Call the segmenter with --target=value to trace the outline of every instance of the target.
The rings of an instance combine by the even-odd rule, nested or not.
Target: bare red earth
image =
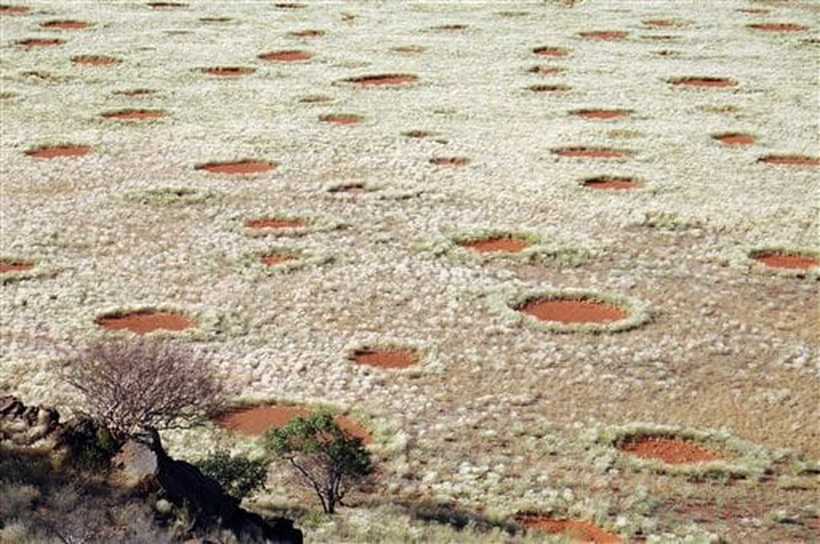
[[[737,86],[737,82],[727,78],[699,77],[684,77],[672,80],[671,83],[676,86],[707,88],[728,88]]]
[[[602,176],[600,177],[588,179],[584,181],[584,186],[588,188],[600,190],[614,190],[625,191],[637,189],[641,187],[641,183],[631,178]]]
[[[620,41],[624,39],[628,36],[628,32],[620,31],[593,31],[589,32],[582,32],[579,34],[583,39],[598,41]]]
[[[587,158],[608,159],[623,158],[629,154],[624,151],[604,148],[586,147],[570,147],[554,150],[552,152],[562,157],[581,158]]]
[[[756,141],[755,137],[751,135],[738,133],[730,133],[713,136],[714,138],[724,145],[731,146],[744,146],[753,145]]]
[[[496,237],[492,238],[464,242],[460,242],[459,245],[472,251],[479,253],[496,253],[500,252],[507,253],[518,253],[530,246],[530,243],[524,240],[508,237]]]
[[[56,20],[42,23],[41,26],[48,29],[69,30],[80,30],[88,28],[90,24],[84,21],[68,20]]]
[[[119,59],[113,57],[100,55],[79,55],[71,58],[71,61],[75,64],[90,66],[108,66],[120,63]]]
[[[37,38],[30,38],[17,42],[19,46],[28,49],[38,48],[53,47],[61,45],[65,43],[64,40],[57,39]]]
[[[0,15],[19,16],[28,14],[30,12],[30,8],[25,6],[0,5]]]
[[[758,159],[758,162],[775,165],[806,167],[815,167],[820,166],[820,158],[798,155],[768,155]]]
[[[216,420],[217,424],[229,430],[252,436],[259,436],[271,429],[281,428],[285,426],[297,417],[307,417],[311,415],[312,411],[304,407],[268,405],[252,407],[239,410],[226,414]],[[365,443],[373,442],[369,432],[361,426],[345,416],[336,416],[335,421],[345,431],[351,435],[360,438]]]
[[[249,220],[245,222],[245,227],[252,229],[293,229],[305,227],[305,221],[298,219],[265,218],[264,218],[259,219]]]
[[[281,51],[270,52],[259,55],[259,58],[266,61],[275,62],[300,62],[310,60],[313,56],[311,53],[297,50],[285,50]]]
[[[438,157],[432,158],[429,162],[435,166],[450,167],[461,167],[466,165],[469,163],[469,159],[462,157]]]
[[[0,273],[14,272],[18,272],[30,270],[34,267],[34,263],[24,261],[12,260],[0,259]]]
[[[708,462],[723,459],[721,455],[692,442],[678,439],[652,436],[643,436],[626,442],[618,446],[620,450],[644,459],[653,459],[662,461],[668,464],[687,464]]]
[[[590,120],[616,120],[628,117],[632,113],[626,110],[618,110],[614,109],[610,110],[604,109],[582,109],[571,112],[574,115]]]
[[[353,360],[357,363],[363,365],[387,369],[400,369],[409,367],[417,363],[417,355],[413,352],[408,350],[394,349],[389,350],[373,349],[364,349],[353,352]]]
[[[361,116],[350,114],[329,114],[320,116],[320,121],[336,125],[352,125],[357,124],[361,122],[363,118]]]
[[[625,311],[617,307],[604,303],[585,300],[571,299],[546,299],[540,300],[536,299],[525,304],[518,310],[541,321],[548,321],[566,323],[605,323],[622,320],[628,315]]]
[[[815,268],[820,264],[820,260],[814,257],[798,255],[790,255],[773,252],[755,255],[753,258],[757,261],[762,263],[769,267],[785,269],[793,269],[806,270]]]
[[[195,324],[192,320],[182,315],[165,312],[158,312],[147,310],[143,311],[134,312],[119,316],[105,317],[101,317],[96,320],[97,324],[107,330],[114,331],[125,330],[141,335],[159,330],[180,331],[193,327]]]
[[[379,74],[377,75],[370,75],[346,79],[345,81],[363,87],[386,86],[405,86],[414,83],[418,80],[417,76],[410,74]]]
[[[572,520],[557,520],[545,515],[527,514],[516,516],[516,521],[528,529],[554,535],[563,535],[575,542],[594,544],[618,544],[622,542],[621,538],[614,534],[606,531],[589,522]]]
[[[255,69],[246,67],[212,67],[212,68],[203,69],[207,74],[218,77],[233,78],[241,77],[255,72]]]
[[[270,267],[274,267],[287,262],[291,261],[296,260],[297,257],[291,254],[285,253],[273,253],[261,256],[260,260],[265,266]]]
[[[26,155],[34,158],[43,159],[47,159],[84,156],[91,152],[91,147],[87,146],[63,145],[62,146],[44,147],[26,151]]]
[[[197,166],[196,170],[204,170],[213,173],[233,175],[251,175],[271,171],[277,166],[275,163],[251,160],[241,160],[243,161],[212,163]]]
[[[155,120],[166,116],[165,112],[157,110],[122,110],[120,111],[105,113],[102,116],[107,119],[122,121],[135,122]]]
[[[566,48],[544,46],[533,49],[533,53],[539,56],[546,57],[563,57],[568,56],[569,52]]]
[[[808,30],[807,26],[791,23],[760,23],[747,25],[751,29],[767,32],[802,32]]]

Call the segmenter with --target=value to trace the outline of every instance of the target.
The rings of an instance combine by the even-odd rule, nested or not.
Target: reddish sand
[[[802,32],[808,30],[807,26],[791,23],[760,23],[758,24],[751,24],[747,27],[757,30],[767,32]]]
[[[622,119],[629,116],[631,112],[624,110],[589,109],[582,109],[571,112],[574,115],[591,120],[613,120]]]
[[[606,531],[589,522],[570,520],[557,520],[545,515],[526,514],[516,516],[516,521],[528,529],[554,535],[564,535],[572,541],[591,544],[618,544],[622,542],[621,538],[614,534]]]
[[[566,85],[556,84],[554,85],[534,85],[527,88],[532,92],[542,93],[565,92],[571,90],[571,87]]]
[[[297,31],[290,32],[289,35],[293,37],[302,38],[314,38],[322,36],[326,33],[322,30],[308,29],[307,30]]]
[[[555,47],[544,46],[533,49],[533,53],[539,56],[548,57],[564,57],[568,55],[569,51],[563,48]]]
[[[218,425],[235,432],[253,436],[259,436],[271,429],[284,427],[297,417],[308,417],[312,412],[308,408],[294,406],[273,406],[258,406],[237,410],[219,417],[216,421]],[[347,417],[337,415],[335,419],[337,424],[345,431],[351,435],[360,438],[365,443],[372,443],[372,437],[367,430]]]
[[[344,81],[364,87],[385,86],[403,86],[411,84],[418,80],[417,76],[410,74],[380,74],[378,75],[370,75],[346,79]]]
[[[246,160],[231,162],[215,162],[197,166],[196,170],[204,170],[213,173],[235,175],[251,175],[271,171],[277,166],[275,163],[260,161]]]
[[[676,86],[698,87],[709,88],[725,88],[738,86],[736,82],[730,79],[726,78],[698,77],[684,77],[672,80],[671,83]]]
[[[605,323],[622,320],[627,317],[627,313],[622,309],[605,303],[567,298],[568,299],[538,299],[528,302],[522,306],[518,310],[541,321],[549,321],[565,323]]]
[[[218,77],[235,78],[250,74],[255,72],[255,69],[246,67],[212,67],[212,68],[203,69],[207,74]]]
[[[652,436],[645,436],[629,440],[619,446],[620,450],[644,459],[653,459],[662,461],[668,464],[680,464],[703,463],[723,459],[722,456],[690,441]]]
[[[586,147],[570,147],[554,150],[552,152],[562,157],[583,158],[592,158],[609,159],[626,157],[628,153],[623,151],[611,149]]]
[[[260,260],[265,266],[270,267],[274,267],[286,262],[296,260],[297,257],[291,254],[283,253],[272,253],[270,254],[261,256]]]
[[[157,110],[122,110],[120,111],[112,112],[101,114],[104,118],[113,120],[133,122],[146,121],[159,119],[165,116],[165,112]]]
[[[298,219],[265,218],[264,218],[259,219],[249,220],[245,222],[245,227],[252,229],[291,229],[300,228],[305,226],[305,221]]]
[[[329,114],[320,116],[320,121],[336,125],[354,125],[359,123],[362,121],[362,117],[357,115],[349,114]]]
[[[545,76],[551,75],[555,75],[563,72],[565,70],[559,67],[541,66],[534,66],[527,71],[530,73]]]
[[[129,313],[119,316],[103,317],[97,318],[96,323],[105,329],[110,331],[125,330],[138,334],[144,334],[159,330],[180,331],[193,327],[196,323],[183,315],[171,313],[146,310]]]
[[[358,364],[387,369],[400,369],[409,367],[417,363],[417,356],[413,351],[397,349],[389,350],[378,350],[364,349],[353,352],[353,360]]]
[[[132,98],[142,98],[156,94],[156,91],[148,89],[132,89],[134,90],[115,91],[113,94],[121,96],[126,96]]]
[[[820,259],[814,257],[798,255],[789,255],[773,252],[763,253],[753,256],[753,259],[764,264],[768,267],[786,269],[797,269],[806,270],[816,268],[820,263]]]
[[[113,57],[98,55],[79,55],[71,58],[71,61],[76,64],[91,66],[107,66],[117,64],[121,62],[119,59]]]
[[[588,188],[600,190],[634,190],[641,187],[641,183],[631,178],[604,176],[585,180],[584,186]]]
[[[747,134],[733,133],[729,133],[727,134],[717,135],[713,137],[724,145],[731,146],[744,146],[753,145],[756,141],[755,137]]]
[[[54,21],[50,21],[42,23],[41,26],[45,28],[51,29],[66,30],[79,30],[84,29],[89,27],[91,25],[88,23],[83,21],[69,20],[58,20]]]
[[[578,35],[585,39],[599,41],[619,41],[624,39],[628,36],[628,32],[620,31],[594,31],[590,32],[582,32]]]
[[[52,47],[61,45],[65,43],[63,40],[57,39],[35,38],[30,38],[17,42],[20,46],[27,49],[48,47]]]
[[[304,51],[294,50],[284,50],[282,51],[277,51],[266,53],[259,55],[259,58],[266,61],[277,62],[297,62],[306,61],[312,58],[312,54]]]
[[[85,146],[62,145],[63,146],[44,147],[26,151],[25,154],[31,157],[41,159],[48,159],[68,157],[77,157],[86,155],[91,152],[91,146]]]
[[[171,2],[151,2],[146,5],[154,9],[172,9],[176,8],[187,7],[187,4],[183,3]]]
[[[496,253],[500,252],[507,253],[518,253],[530,246],[530,243],[524,240],[508,237],[496,237],[492,238],[458,243],[460,246],[479,253]]]
[[[430,159],[429,163],[436,166],[451,167],[461,167],[466,165],[469,163],[469,159],[462,157],[438,157]]]
[[[14,272],[18,272],[30,270],[34,267],[34,263],[26,262],[25,261],[9,260],[0,259],[0,273]]]
[[[0,5],[0,15],[20,16],[29,13],[30,9],[31,8],[24,6]]]
[[[820,165],[820,158],[798,155],[768,155],[758,159],[758,162],[775,165],[796,166],[816,167]]]

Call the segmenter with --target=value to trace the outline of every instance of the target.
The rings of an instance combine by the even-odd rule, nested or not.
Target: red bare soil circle
[[[436,157],[429,160],[430,164],[437,166],[448,167],[461,167],[465,166],[469,163],[469,159],[462,157]]]
[[[626,157],[630,154],[626,151],[620,150],[596,147],[574,146],[565,148],[553,149],[553,153],[563,157],[576,158],[613,159]]]
[[[183,3],[171,2],[150,2],[150,3],[145,4],[153,9],[161,10],[166,9],[171,9],[187,7],[187,4]]]
[[[61,145],[57,146],[42,147],[26,151],[25,154],[31,157],[39,159],[47,159],[73,157],[78,157],[86,155],[91,152],[91,146],[73,145]]]
[[[458,245],[472,251],[479,253],[518,253],[526,249],[531,245],[528,241],[508,236],[496,236],[490,238],[475,240],[459,242]]]
[[[744,146],[753,145],[756,141],[755,137],[751,135],[739,133],[728,133],[715,135],[712,138],[727,146]]]
[[[618,446],[619,450],[641,458],[659,460],[668,464],[687,464],[708,462],[723,459],[723,456],[691,441],[657,436],[641,436],[636,438],[629,439]]]
[[[410,350],[398,349],[362,349],[354,351],[352,358],[357,364],[386,369],[401,369],[409,367],[417,363],[418,359],[416,353]]]
[[[369,75],[345,79],[344,82],[352,83],[358,86],[365,87],[398,86],[406,86],[416,82],[418,77],[411,74],[379,74],[375,75]]]
[[[542,46],[532,50],[534,54],[544,57],[565,57],[569,55],[569,50],[564,48],[547,46]]]
[[[256,406],[232,411],[217,418],[215,423],[228,430],[251,436],[260,436],[271,429],[276,429],[284,427],[297,417],[309,417],[313,411],[305,407],[289,406],[267,405],[269,406]],[[372,437],[366,429],[349,418],[342,416],[336,416],[335,421],[344,431],[353,436],[361,439],[365,443],[372,443]]]
[[[361,116],[353,114],[327,114],[319,117],[320,121],[335,125],[343,125],[341,126],[359,124],[363,119]]]
[[[631,112],[627,110],[611,109],[582,109],[569,112],[573,115],[581,117],[590,120],[613,120],[622,119],[629,116]]]
[[[676,78],[670,81],[673,85],[677,86],[703,88],[728,88],[737,86],[737,82],[728,78],[702,77],[682,77],[680,78]]]
[[[274,218],[262,218],[245,221],[245,227],[252,229],[271,229],[275,230],[284,229],[295,229],[304,227],[307,223],[301,219],[286,219],[272,217]]]
[[[75,64],[90,66],[108,66],[117,64],[121,62],[119,59],[113,57],[100,55],[79,55],[71,58],[71,61]]]
[[[44,28],[63,30],[80,30],[88,28],[90,24],[84,21],[68,20],[56,20],[42,23],[40,26]]]
[[[571,298],[549,298],[545,299],[534,299],[522,305],[516,309],[541,321],[568,323],[607,323],[621,320],[627,318],[627,312],[620,308],[606,303],[590,300]]]
[[[212,162],[196,166],[196,170],[204,170],[211,173],[234,175],[250,175],[262,173],[270,171],[276,168],[277,164],[271,162],[251,160],[240,160],[242,161],[222,162]]]
[[[753,259],[769,267],[782,269],[805,270],[816,268],[820,263],[820,259],[808,255],[786,254],[772,251],[770,252],[761,252],[752,256]]]
[[[807,167],[815,167],[820,166],[820,158],[800,155],[768,155],[758,159],[758,162],[767,164],[788,166]]]
[[[0,5],[0,15],[21,16],[30,13],[30,8],[26,6]]]
[[[310,29],[298,31],[293,31],[288,34],[290,36],[300,38],[315,38],[323,36],[326,32],[322,30]]]
[[[0,259],[0,273],[16,272],[20,272],[29,270],[34,267],[34,263],[26,261],[18,260],[4,259]]]
[[[212,67],[203,69],[204,72],[215,77],[234,78],[241,77],[255,72],[255,69],[247,67]]]
[[[306,61],[312,58],[312,54],[304,51],[294,50],[284,50],[280,51],[277,51],[261,54],[257,57],[263,60],[273,62],[297,62]]]
[[[563,535],[572,541],[595,544],[618,544],[622,542],[621,538],[614,534],[606,531],[589,522],[572,520],[558,520],[545,515],[531,514],[520,514],[514,519],[528,529],[554,535]]]
[[[748,27],[755,30],[767,32],[802,32],[808,30],[809,27],[793,23],[758,23],[756,24],[749,24]]]
[[[274,253],[269,253],[260,257],[260,260],[264,266],[269,267],[275,267],[287,262],[293,261],[298,258],[294,255],[289,253],[281,252],[272,252]]]
[[[96,323],[103,328],[110,331],[126,330],[141,335],[159,330],[180,331],[196,326],[194,321],[183,315],[167,312],[144,310],[113,316],[101,316],[96,319]]]
[[[598,177],[586,179],[583,184],[587,188],[599,190],[612,190],[623,191],[634,190],[640,188],[642,184],[634,179],[627,177],[620,177],[600,176]]]
[[[565,69],[559,67],[547,66],[532,66],[528,71],[528,73],[535,74],[543,76],[556,75],[565,71]]]
[[[592,31],[588,32],[584,32],[578,33],[582,38],[595,41],[620,41],[624,39],[628,36],[628,32],[622,31]]]
[[[166,116],[165,112],[158,110],[129,109],[105,113],[101,115],[107,119],[120,121],[135,122],[155,120]]]
[[[571,91],[571,87],[566,85],[560,84],[555,84],[549,85],[543,84],[528,86],[528,90],[538,93],[556,93]]]
[[[64,40],[53,38],[52,39],[46,38],[31,38],[23,40],[17,42],[19,46],[27,49],[40,48],[52,47],[59,46],[65,43]]]

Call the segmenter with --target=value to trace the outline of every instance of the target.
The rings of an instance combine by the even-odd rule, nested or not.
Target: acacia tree
[[[66,365],[63,373],[65,381],[82,394],[87,414],[106,428],[117,441],[123,441],[143,435],[148,431],[187,428],[200,424],[225,409],[227,397],[227,385],[216,373],[210,357],[187,346],[167,341],[138,340],[113,340],[94,343],[72,355]]]
[[[272,454],[287,461],[294,471],[297,483],[316,493],[325,513],[333,514],[337,505],[350,490],[362,484],[372,476],[374,469],[369,450],[365,448],[361,439],[350,435],[338,426],[331,414],[322,412],[306,418],[298,417],[281,429],[273,429],[266,434],[265,446]]]

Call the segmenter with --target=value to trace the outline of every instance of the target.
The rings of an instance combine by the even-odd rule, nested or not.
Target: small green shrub
[[[253,460],[242,455],[232,456],[225,450],[217,450],[197,463],[196,466],[206,475],[218,481],[227,492],[234,497],[241,500],[249,496],[264,486],[267,476],[268,462],[264,460]]]

